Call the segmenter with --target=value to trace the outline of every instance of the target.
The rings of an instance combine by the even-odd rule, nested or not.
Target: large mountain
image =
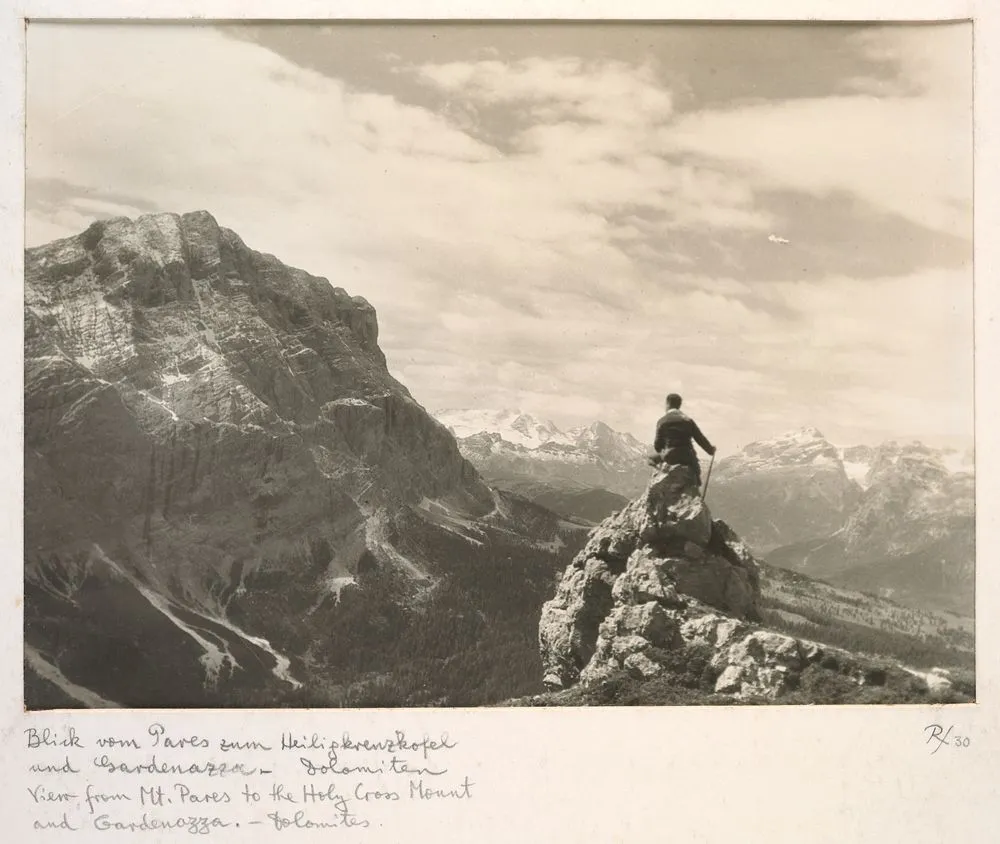
[[[270,705],[276,703],[475,703],[509,694],[511,685],[532,686],[533,624],[553,577],[580,534],[547,511],[489,487],[459,451],[454,439],[386,370],[374,310],[365,300],[250,248],[205,212],[95,222],[83,234],[26,251],[25,303],[25,659],[27,705]],[[499,682],[496,663],[507,665],[507,679]]]
[[[876,593],[915,606],[948,609],[970,616],[974,612],[975,560],[975,480],[969,461],[956,454],[932,449],[918,443],[905,444],[888,443],[852,457],[864,457],[865,470],[857,503],[841,527],[829,534],[775,549],[767,556],[771,563],[839,584]]]
[[[708,494],[714,509],[736,529],[757,553],[765,553],[778,546],[827,535],[839,529],[846,521],[858,500],[860,489],[847,473],[839,451],[815,428],[804,428],[746,446],[741,452],[721,459],[714,467]]]
[[[564,431],[551,422],[517,410],[481,411],[463,409],[438,411],[435,416],[456,435],[461,452],[491,483],[517,493],[564,515],[593,523],[627,503],[629,498],[641,492],[650,476],[647,458],[650,448],[629,434],[616,431],[601,421]]]

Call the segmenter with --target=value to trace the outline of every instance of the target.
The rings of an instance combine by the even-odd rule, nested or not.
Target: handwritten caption
[[[421,803],[460,803],[474,800],[478,789],[467,774],[453,768],[458,742],[446,734],[418,736],[399,730],[384,734],[360,735],[349,731],[335,734],[283,732],[256,736],[180,735],[157,720],[136,734],[81,734],[75,726],[58,728],[34,727],[23,730],[29,759],[26,788],[30,822],[35,830],[143,832],[179,832],[197,835],[232,834],[236,829],[266,827],[277,832],[345,828],[364,831],[393,806],[415,801]]]

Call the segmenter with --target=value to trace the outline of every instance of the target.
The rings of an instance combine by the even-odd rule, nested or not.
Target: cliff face
[[[944,463],[939,452],[916,443],[905,445],[887,443],[873,450],[864,493],[842,532],[846,552],[854,559],[902,555],[912,553],[934,542],[960,535],[970,547],[964,562],[971,562],[975,511],[975,481],[971,471],[952,472]]]
[[[123,409],[141,431],[164,445],[179,429],[209,431],[228,426],[280,436],[295,432],[312,442],[333,439],[336,450],[405,474],[408,497],[462,492],[486,506],[489,496],[459,455],[451,437],[414,402],[405,388],[389,376],[378,343],[375,310],[363,299],[247,248],[235,234],[219,227],[211,216],[203,212],[181,216],[161,215],[95,224],[80,236],[28,251],[26,276],[27,428],[30,444],[50,438],[100,404],[112,417]],[[194,473],[183,480],[196,487],[200,478]]]
[[[83,613],[97,630],[102,614],[115,613],[114,589],[125,592],[135,630],[119,647],[133,655],[152,618],[170,622],[154,639],[161,651],[191,650],[203,666],[184,671],[192,701],[198,701],[197,679],[227,672],[250,674],[249,663],[289,664],[264,636],[304,649],[349,591],[372,592],[365,582],[379,577],[386,604],[402,604],[439,581],[452,562],[429,550],[444,533],[472,546],[497,533],[555,547],[562,541],[556,519],[523,512],[490,490],[460,454],[453,437],[387,371],[374,310],[366,301],[248,247],[205,212],[97,222],[80,235],[30,250],[26,254],[25,333],[25,555],[27,637],[41,664],[72,673],[86,686],[88,663],[67,635]],[[108,694],[136,698],[125,675],[104,685]],[[291,683],[284,668],[268,672],[278,685]],[[86,611],[83,592],[97,603]]]

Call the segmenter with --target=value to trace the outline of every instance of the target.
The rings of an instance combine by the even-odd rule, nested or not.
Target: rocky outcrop
[[[690,662],[693,654],[703,657],[717,694],[738,699],[776,699],[797,688],[808,669],[835,666],[855,685],[883,683],[885,671],[844,651],[759,627],[759,567],[745,543],[721,520],[713,520],[687,467],[669,467],[654,476],[644,494],[593,530],[586,545],[566,569],[554,597],[544,605],[538,632],[546,685],[552,692],[578,684],[592,687],[621,672],[646,680],[667,674],[679,663]]]
[[[540,626],[540,642],[547,686],[559,688],[616,668],[636,669],[647,676],[656,673],[655,651],[684,647],[683,626],[696,612],[703,616],[713,608],[735,619],[757,618],[759,593],[757,566],[748,549],[724,523],[712,519],[688,468],[674,465],[655,475],[644,494],[598,526],[562,577],[555,597],[544,606]]]

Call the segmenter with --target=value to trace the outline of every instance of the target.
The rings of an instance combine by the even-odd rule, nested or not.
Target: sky
[[[206,209],[250,245],[371,301],[390,370],[425,408],[518,408],[568,427],[600,420],[649,442],[666,393],[675,391],[722,454],[798,427],[814,426],[840,445],[918,439],[935,446],[969,448],[973,432],[972,102],[971,25],[709,24],[311,24],[209,25],[40,23],[28,26],[26,239],[29,246],[76,234],[97,218]]]

